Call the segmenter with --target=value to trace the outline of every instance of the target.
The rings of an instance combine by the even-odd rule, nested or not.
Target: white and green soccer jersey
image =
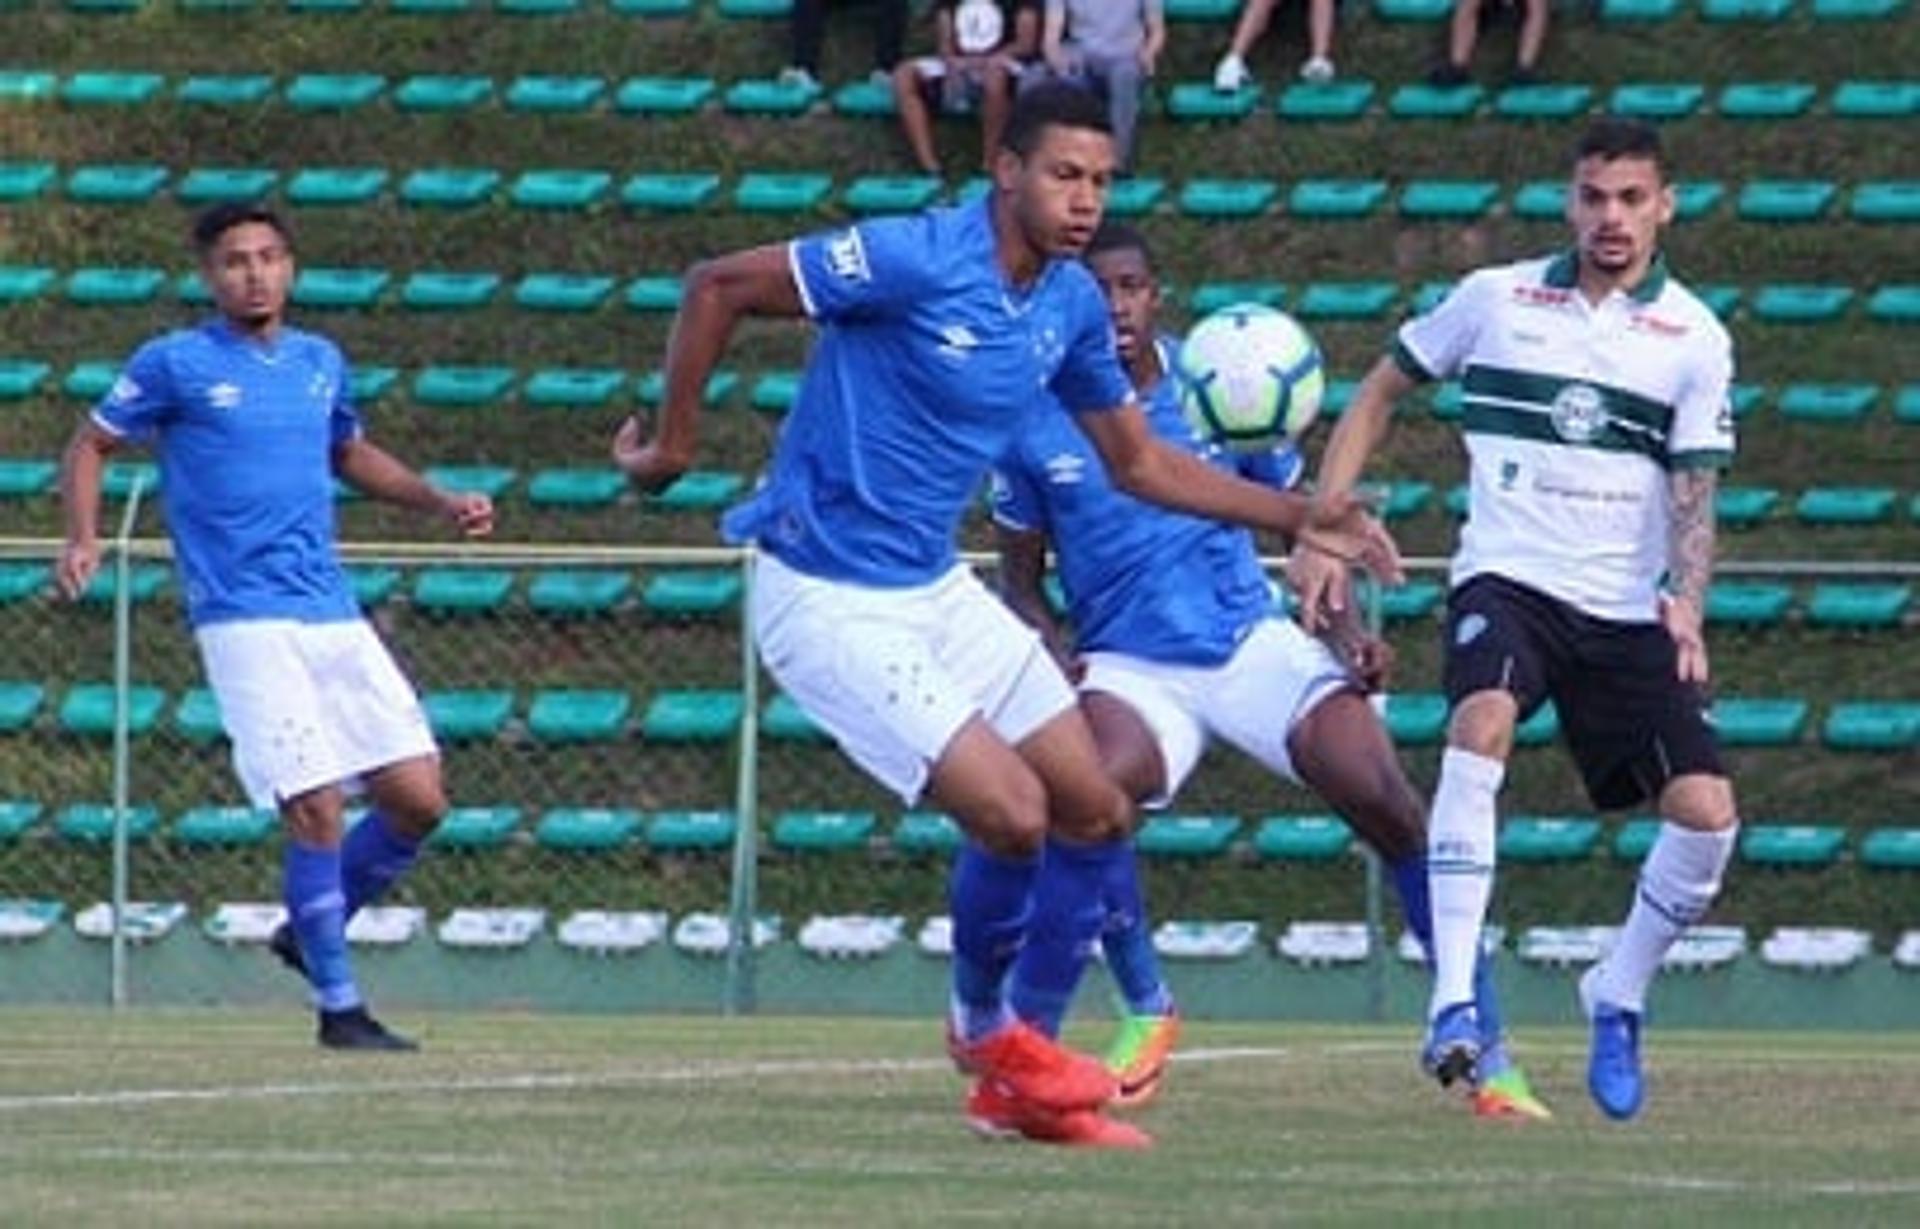
[[[1682,468],[1725,467],[1735,446],[1728,390],[1733,370],[1730,338],[1711,311],[1656,264],[1638,286],[1593,305],[1575,289],[1575,257],[1564,255],[1475,271],[1432,311],[1401,326],[1393,359],[1418,381],[1459,376],[1463,387],[1463,424],[1470,461],[1470,512],[1452,567],[1452,584],[1489,571],[1536,588],[1601,618],[1642,622],[1656,617],[1656,589],[1669,561],[1669,473]]]

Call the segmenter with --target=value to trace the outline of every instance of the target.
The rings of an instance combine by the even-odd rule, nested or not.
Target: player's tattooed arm
[[[1715,499],[1718,483],[1717,471],[1708,468],[1679,470],[1671,478],[1671,500],[1668,589],[1673,596],[1689,601],[1696,610],[1703,608],[1707,586],[1711,577],[1715,545]]]

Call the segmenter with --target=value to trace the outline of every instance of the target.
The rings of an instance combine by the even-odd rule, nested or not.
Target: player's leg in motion
[[[367,776],[366,787],[374,806],[345,835],[342,850],[342,872],[346,914],[350,920],[361,908],[375,903],[417,862],[423,842],[435,830],[448,809],[437,757],[426,756],[393,763]]]

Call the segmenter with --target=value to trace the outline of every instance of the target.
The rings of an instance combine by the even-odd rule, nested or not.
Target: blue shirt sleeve
[[[1070,335],[1061,364],[1051,382],[1050,388],[1070,412],[1077,413],[1109,410],[1135,400],[1131,384],[1120,362],[1109,311],[1090,274],[1077,265],[1070,271],[1074,276],[1074,297],[1069,306]]]
[[[129,360],[105,397],[92,412],[93,421],[113,435],[136,442],[148,442],[170,422],[178,409],[171,367],[167,360],[166,338],[156,338],[141,346]]]
[[[992,517],[996,524],[1014,531],[1044,532],[1047,524],[1045,503],[1031,473],[1016,448],[995,464],[990,475],[990,496]]]
[[[839,230],[820,233],[795,240],[789,246],[789,262],[804,308],[810,317],[819,320],[893,316],[921,300],[934,284],[935,274],[931,259],[937,251],[930,222],[922,215],[878,219]]]
[[[331,378],[334,390],[329,423],[331,445],[336,448],[364,435],[364,426],[351,397],[350,371],[343,356],[336,350],[331,353]]]
[[[1235,465],[1240,476],[1284,491],[1292,488],[1300,481],[1304,467],[1304,458],[1293,444],[1287,443],[1270,450],[1235,455]]]

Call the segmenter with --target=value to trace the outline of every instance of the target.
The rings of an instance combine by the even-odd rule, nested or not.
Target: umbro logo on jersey
[[[1072,453],[1059,453],[1044,462],[1049,481],[1056,485],[1077,485],[1084,480],[1086,464],[1085,457]]]
[[[213,408],[227,410],[235,409],[240,403],[242,394],[239,386],[230,382],[221,382],[210,387],[208,391],[208,402]]]
[[[850,230],[828,241],[825,250],[825,257],[828,268],[836,277],[849,282],[866,282],[871,280],[871,273],[863,242],[857,231]]]
[[[963,359],[980,344],[978,339],[965,324],[961,324],[943,326],[940,330],[941,342],[937,349],[942,356],[958,361]]]

